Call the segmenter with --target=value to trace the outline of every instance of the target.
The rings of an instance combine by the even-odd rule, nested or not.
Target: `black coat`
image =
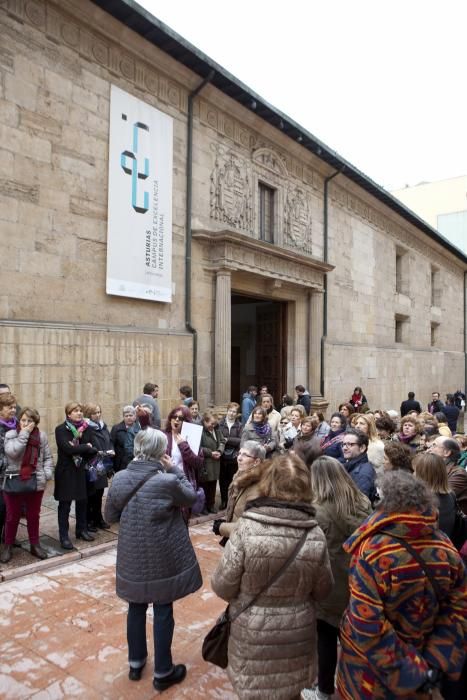
[[[54,496],[55,500],[60,501],[85,500],[87,498],[86,479],[84,464],[84,460],[77,467],[72,456],[83,456],[96,454],[97,451],[95,447],[90,447],[85,443],[81,437],[80,444],[75,446],[71,444],[73,437],[71,430],[67,427],[66,422],[56,427],[55,432],[55,437],[58,451],[57,462],[55,470],[55,481]]]
[[[125,450],[126,436],[127,429],[123,420],[121,422],[113,426],[110,434],[110,438],[113,445],[113,449],[115,450],[114,467],[115,473],[126,468],[128,464],[132,461],[133,455],[128,455]]]
[[[420,404],[417,400],[413,399],[414,400],[407,399],[402,402],[400,408],[400,412],[401,418],[408,414],[411,411],[417,411],[417,413],[421,413],[422,411]]]
[[[236,419],[230,431],[224,416],[219,423],[219,429],[226,440],[225,444],[224,453],[221,458],[221,462],[236,461],[236,460],[240,446],[241,434],[243,429],[240,421]]]
[[[97,429],[90,425],[83,433],[82,440],[83,443],[91,443],[98,451],[103,452],[114,449],[111,441],[110,434],[106,425],[104,424],[103,428]],[[99,489],[105,489],[108,485],[107,475],[103,473],[95,482],[89,483],[88,481],[88,495]],[[86,463],[94,458],[90,456],[82,460]]]

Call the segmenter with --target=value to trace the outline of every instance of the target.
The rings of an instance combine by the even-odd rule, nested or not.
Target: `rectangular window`
[[[431,325],[431,347],[435,347],[438,345],[439,337],[439,324],[437,323],[432,322]]]
[[[395,252],[395,290],[397,294],[409,295],[409,287],[410,271],[409,269],[410,257],[407,250],[397,246]]]
[[[431,306],[435,306],[439,307],[441,303],[440,275],[440,270],[432,265],[430,274],[431,278]]]
[[[398,253],[396,253],[396,293],[402,293],[402,286],[403,288],[402,279],[402,255]]]
[[[259,239],[270,243],[274,243],[274,202],[275,190],[262,183],[259,183]]]
[[[395,319],[395,342],[398,343],[403,343],[402,339],[403,321],[399,319]]]
[[[409,317],[398,314],[395,315],[395,343],[408,343],[408,325]]]

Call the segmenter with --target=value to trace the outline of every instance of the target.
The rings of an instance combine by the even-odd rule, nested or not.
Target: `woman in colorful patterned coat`
[[[467,649],[467,574],[458,553],[446,535],[437,528],[437,511],[433,504],[433,497],[426,485],[408,473],[396,470],[381,478],[379,483],[383,496],[380,506],[344,544],[344,550],[352,555],[349,573],[350,600],[341,625],[341,655],[338,669],[337,684],[340,697],[347,700],[393,699],[399,697],[421,697],[430,690],[432,680],[441,672],[448,679],[456,681],[461,673]],[[436,593],[428,576],[403,542],[411,546],[426,563],[426,569],[435,580]]]

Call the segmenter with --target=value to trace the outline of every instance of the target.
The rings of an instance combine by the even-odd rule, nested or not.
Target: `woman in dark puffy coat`
[[[89,425],[83,419],[82,405],[77,402],[70,402],[65,407],[66,421],[55,428],[55,436],[58,453],[55,477],[54,497],[58,502],[58,520],[60,541],[63,549],[72,550],[73,546],[69,538],[69,515],[72,501],[75,500],[76,524],[76,538],[92,542],[95,538],[87,531],[87,512],[86,507],[87,493],[85,467],[83,458],[95,455],[98,451],[90,442],[86,443],[82,438],[83,433]]]
[[[148,656],[146,634],[146,615],[148,604],[153,604],[154,656],[154,674],[153,685],[156,690],[162,691],[184,680],[187,668],[183,664],[173,665],[171,650],[174,627],[173,602],[199,589],[202,584],[201,573],[181,511],[182,507],[189,508],[196,501],[196,493],[182,470],[174,467],[171,459],[166,455],[167,441],[165,434],[158,430],[148,428],[135,436],[135,458],[126,469],[116,474],[109,490],[104,513],[109,523],[120,522],[117,554],[116,583],[116,594],[128,602],[127,632],[130,680],[139,681]]]
[[[102,514],[102,500],[104,491],[108,484],[107,473],[112,470],[115,453],[107,426],[101,419],[102,412],[99,404],[87,403],[83,410],[88,426],[83,434],[83,441],[91,443],[101,454],[90,459],[85,459],[86,468],[92,465],[93,461],[97,462],[102,471],[96,475],[94,480],[90,480],[91,469],[88,473],[87,488],[87,530],[94,533],[99,529],[108,529],[109,525],[105,521]]]

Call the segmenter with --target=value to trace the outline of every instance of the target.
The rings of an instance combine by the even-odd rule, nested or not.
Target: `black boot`
[[[4,544],[2,553],[0,555],[0,562],[2,563],[6,563],[11,560],[12,552],[12,545],[5,545]]]
[[[94,541],[96,539],[87,531],[83,531],[79,533],[76,533],[76,537],[77,539],[81,539],[88,542]]]
[[[48,554],[47,553],[39,544],[35,545],[31,544],[30,547],[30,552],[31,554],[39,559],[44,560],[48,558]]]

